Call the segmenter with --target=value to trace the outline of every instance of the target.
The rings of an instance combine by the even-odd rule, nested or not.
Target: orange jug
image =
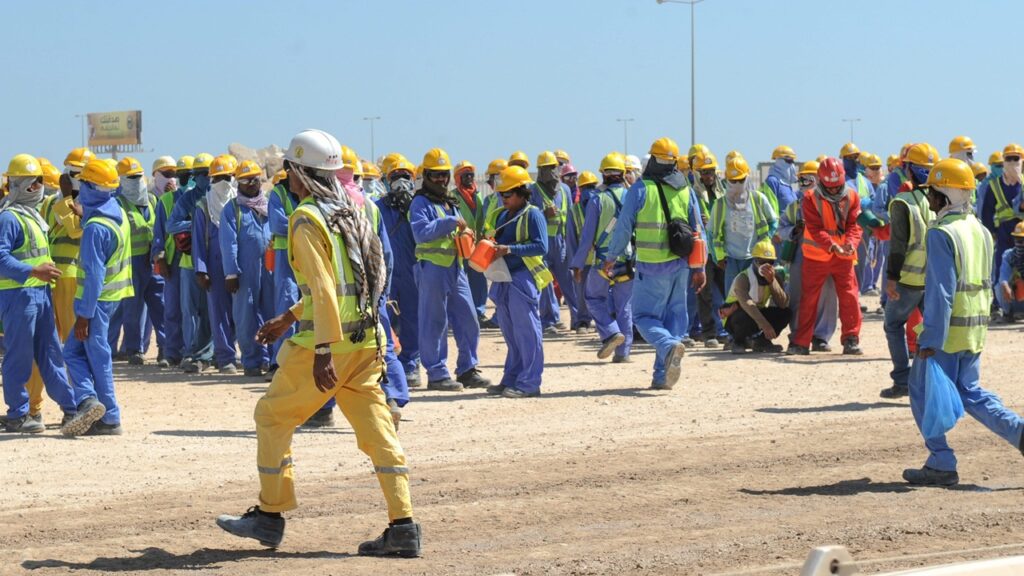
[[[272,246],[268,247],[265,253],[265,268],[270,272],[274,272],[275,268],[275,259],[276,253]]]
[[[698,233],[694,233],[693,247],[688,259],[689,267],[692,268],[699,268],[703,269],[706,263],[706,252],[705,243]]]
[[[458,254],[460,258],[465,259],[471,258],[475,248],[474,241],[474,235],[472,231],[468,229],[465,229],[456,235],[455,242]]]
[[[1017,278],[1014,283],[1014,299],[1016,302],[1020,302],[1024,301],[1024,279]]]
[[[476,244],[474,249],[470,258],[470,266],[475,270],[482,273],[488,268],[495,259],[496,247],[495,243],[489,239],[483,239]]]

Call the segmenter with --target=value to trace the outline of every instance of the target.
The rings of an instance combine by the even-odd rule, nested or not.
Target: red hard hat
[[[828,157],[819,164],[817,172],[818,180],[824,186],[830,188],[837,187],[843,185],[845,181],[845,171],[842,163],[837,159],[833,157]]]

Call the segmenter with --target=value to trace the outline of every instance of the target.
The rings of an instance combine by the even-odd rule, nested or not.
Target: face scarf
[[[855,179],[858,173],[859,165],[857,158],[853,157],[844,157],[842,160],[847,179]]]
[[[811,188],[815,186],[816,178],[810,175],[799,176],[798,185],[801,190],[805,190]]]
[[[268,197],[262,193],[258,186],[256,186],[255,193],[251,196],[245,194],[240,187],[236,200],[240,206],[244,206],[264,217],[268,214]]]
[[[726,186],[726,198],[731,208],[735,210],[744,211],[748,208],[748,192],[746,188],[746,180],[740,181],[727,181]]]
[[[946,205],[938,211],[936,218],[940,219],[950,213],[971,213],[970,198],[970,191],[954,188],[934,186],[934,190],[945,196],[948,201]]]
[[[974,160],[974,150],[960,150],[962,151],[955,152],[950,155],[953,158],[959,159],[969,164],[971,164]]]
[[[102,216],[120,224],[124,213],[120,206],[113,196],[115,189],[97,186],[89,182],[83,181],[77,199],[83,210],[82,222],[87,222],[92,216]]]
[[[558,166],[545,166],[538,168],[537,180],[553,190],[560,181],[558,177]]]
[[[1005,183],[1009,185],[1015,185],[1021,183],[1022,167],[1022,163],[1021,159],[1016,161],[1004,161],[1003,168],[1003,172],[1002,176]]]
[[[147,206],[149,198],[149,193],[145,185],[145,179],[141,176],[136,177],[126,177],[121,180],[120,192],[130,203],[136,206]]]
[[[209,190],[210,184],[210,178],[208,173],[194,173],[192,179],[195,184],[195,188],[204,193]]]
[[[30,218],[37,223],[44,233],[48,231],[48,227],[35,207],[42,201],[44,194],[44,187],[37,177],[33,176],[9,177],[9,192],[0,202],[0,211],[9,210]]]
[[[365,198],[362,187],[355,181],[353,169],[345,168],[337,171],[335,174],[339,181],[351,200],[361,209],[365,203]]]
[[[237,195],[237,182],[232,178],[225,181],[219,181],[212,184],[206,195],[208,209],[210,220],[215,226],[219,227],[223,210],[226,204]]]
[[[461,170],[455,174],[456,184],[456,188],[462,198],[472,211],[476,209],[476,200],[475,195],[477,188],[473,172],[467,170]]]
[[[168,184],[172,184],[172,188],[178,188],[177,177],[168,177],[158,171],[154,176],[154,186],[153,193],[158,196],[164,193]]]
[[[909,164],[910,168],[911,176],[916,187],[917,186],[923,186],[927,181],[930,170],[929,168],[913,164]]]
[[[430,200],[435,203],[445,204],[454,209],[454,202],[450,195],[446,184],[435,182],[432,178],[428,178],[425,173],[421,187],[420,192]]]
[[[686,184],[686,180],[683,174],[678,170],[674,161],[665,161],[652,157],[647,163],[643,173],[643,178],[666,184],[674,188],[679,189],[683,188]]]
[[[80,170],[73,170],[70,168],[65,168],[64,172],[70,179],[72,190],[76,192],[80,190],[81,182],[78,178],[79,173],[80,175]]]
[[[782,182],[791,186],[797,181],[797,169],[794,163],[789,163],[783,158],[777,158],[774,162],[769,171],[769,176],[774,176]]]
[[[387,206],[395,210],[404,215],[408,210],[414,195],[414,186],[412,180],[404,177],[391,179],[389,192],[383,198],[383,203]]]

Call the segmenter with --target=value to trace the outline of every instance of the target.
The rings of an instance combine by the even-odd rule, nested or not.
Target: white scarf
[[[233,198],[237,195],[237,182],[232,178],[231,180],[212,183],[207,194],[207,198],[208,210],[211,222],[216,226],[220,227],[221,216],[225,205]]]

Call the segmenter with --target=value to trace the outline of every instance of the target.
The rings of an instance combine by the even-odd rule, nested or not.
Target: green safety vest
[[[485,215],[483,203],[478,192],[474,193],[476,208],[471,208],[462,196],[462,195],[457,189],[454,193],[459,205],[459,211],[468,228],[473,231],[478,238],[483,228]]]
[[[457,255],[454,239],[455,231],[449,234],[424,243],[417,243],[415,247],[415,255],[418,260],[426,261],[442,267],[449,267],[454,263]],[[449,216],[441,205],[432,202],[439,218],[444,218]]]
[[[483,235],[487,237],[493,237],[496,226],[497,217],[504,208],[499,194],[495,193],[484,198],[484,223],[482,229]]]
[[[756,292],[755,302],[758,308],[766,308],[771,301],[772,295],[770,284],[762,286],[757,280],[757,276],[753,264],[744,272],[747,276],[751,289]],[[732,304],[738,301],[731,286],[730,285],[728,294],[725,300],[725,304]],[[776,266],[776,270],[780,269]],[[735,285],[735,278],[733,282]]]
[[[371,315],[373,303],[367,303],[367,309],[360,313],[358,291],[344,241],[341,235],[330,231],[322,213],[312,197],[307,197],[295,207],[289,219],[289,238],[293,235],[296,225],[313,225],[328,240],[332,269],[336,285],[338,307],[344,340],[331,344],[332,354],[343,354],[376,347],[376,326],[364,326],[364,316],[368,319]],[[288,255],[303,303],[303,308],[297,331],[289,340],[304,349],[315,349],[314,320],[325,321],[325,317],[317,318],[309,285],[304,273],[296,266],[292,244],[288,242]],[[353,341],[353,335],[365,329],[365,336],[358,342]]]
[[[928,202],[923,192],[919,188],[909,192],[899,193],[891,202],[900,202],[906,205],[909,216],[909,235],[905,259],[901,269],[899,283],[912,287],[919,288],[925,286],[925,267],[927,259],[925,240],[925,233],[934,216],[930,209]]]
[[[712,229],[711,233],[712,249],[715,260],[719,262],[724,261],[727,255],[726,250],[726,235],[725,226],[727,206],[727,199],[723,196],[716,200],[711,212]],[[762,202],[756,199],[760,192],[755,191],[748,194],[748,199],[754,218],[756,242],[769,238],[769,224],[766,216],[762,209]]]
[[[48,238],[52,260],[65,278],[77,277],[78,269],[77,264],[80,248],[80,238],[71,238],[68,231],[58,220],[53,208],[55,202],[62,199],[56,195],[45,198],[41,207],[41,214],[49,227]]]
[[[118,224],[106,217],[97,215],[92,217],[83,225],[83,229],[92,222],[105,227],[112,231],[117,241],[117,246],[107,260],[103,284],[98,301],[119,301],[134,296],[134,288],[132,282],[132,270],[129,246],[129,239],[131,231],[127,216],[122,213],[122,222]],[[76,299],[82,298],[84,292],[85,276],[85,271],[80,267],[77,278]]]
[[[995,202],[994,222],[995,226],[999,226],[1006,222],[1017,219],[1014,213],[1013,209],[1008,201],[1002,188],[1001,179],[997,177],[990,180],[990,191],[994,194]]]
[[[567,194],[563,193],[555,215],[550,217],[545,215],[547,223],[547,233],[550,238],[564,233],[567,214],[569,209]],[[535,183],[533,193],[538,194],[545,208],[554,206],[553,198],[549,198],[539,183]],[[565,192],[561,189],[561,185],[556,185],[555,199],[560,191]]]
[[[858,173],[855,178],[857,192],[863,206],[869,205],[871,198],[871,189],[868,181],[864,175]]]
[[[34,267],[50,261],[49,247],[47,238],[38,223],[34,219],[25,217],[14,210],[10,210],[21,226],[23,234],[23,240],[22,245],[10,251],[11,256],[25,264]],[[44,286],[46,283],[29,275],[24,284],[0,275],[0,290],[9,290],[13,289]]]
[[[127,201],[123,196],[119,196],[118,200],[127,215],[131,233],[131,256],[139,256],[150,252],[156,215],[156,204],[154,197],[148,195],[149,216],[145,217],[142,212],[142,208]]]
[[[635,229],[637,261],[645,263],[661,263],[679,259],[669,248],[667,227],[670,216],[689,220],[690,187],[686,186],[678,189],[666,184],[662,185],[671,216],[663,214],[657,183],[644,179],[646,194],[644,203],[637,215]]]
[[[537,256],[525,256],[521,257],[527,269],[530,273],[538,289],[542,290],[553,281],[553,276],[545,264],[543,256],[539,255]],[[517,217],[515,240],[517,244],[521,243],[525,243],[529,241],[529,219],[530,210],[539,210],[536,206],[527,204]],[[508,210],[503,209],[498,212],[499,216]]]
[[[949,354],[965,351],[977,354],[981,352],[985,342],[992,298],[990,277],[993,257],[993,243],[989,233],[973,214],[947,214],[931,226],[947,235],[953,242],[957,282],[946,340],[942,349]],[[933,265],[948,265],[948,263],[933,263]]]
[[[766,182],[761,185],[759,190],[766,198],[776,214],[780,213],[779,212],[778,200],[774,190]]]
[[[604,262],[611,239],[615,224],[617,221],[622,204],[622,198],[625,192],[625,186],[615,186],[608,188],[591,201],[600,201],[600,213],[592,250],[588,256],[586,264],[591,265],[596,261]],[[619,261],[625,261],[624,255],[619,257]]]
[[[795,226],[797,224],[802,220],[802,214],[800,211],[802,200],[802,196],[795,201],[790,203],[785,210],[785,214],[790,223]]]
[[[169,224],[175,201],[174,195],[175,191],[162,193],[158,200],[165,214],[165,227]],[[170,267],[175,265],[174,259],[176,254],[176,246],[174,242],[173,234],[167,233],[165,239],[164,245],[165,259]],[[181,254],[177,267],[184,269],[193,269],[192,259],[191,254]]]
[[[271,194],[276,195],[279,199],[284,210],[286,217],[290,217],[296,208],[296,204],[286,189],[279,183],[272,189]],[[287,250],[288,246],[287,237],[274,235],[272,240],[273,250]]]

